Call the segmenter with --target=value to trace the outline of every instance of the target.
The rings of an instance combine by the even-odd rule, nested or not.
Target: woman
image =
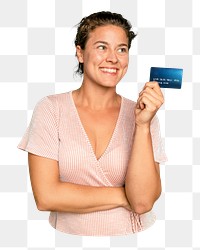
[[[18,147],[29,152],[28,157],[31,182],[36,203],[39,210],[44,211],[51,211],[49,222],[55,228],[66,233],[82,235],[123,235],[137,232],[145,229],[156,221],[151,210],[153,205],[160,195],[161,191],[161,184],[159,170],[159,163],[165,160],[165,155],[162,149],[158,121],[155,115],[157,111],[163,103],[164,99],[158,84],[154,82],[146,83],[136,103],[121,96],[116,93],[116,86],[125,74],[128,68],[129,52],[132,40],[135,36],[128,21],[118,14],[107,12],[99,12],[82,19],[78,27],[75,43],[76,49],[76,55],[79,63],[78,71],[83,77],[82,86],[78,89],[67,93],[52,95],[44,98],[37,104],[29,127]]]

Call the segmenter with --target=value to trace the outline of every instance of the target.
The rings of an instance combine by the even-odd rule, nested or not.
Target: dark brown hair
[[[85,47],[85,46],[89,37],[90,32],[94,30],[96,28],[102,26],[109,25],[113,25],[121,27],[126,32],[128,39],[128,47],[130,50],[132,40],[133,40],[136,35],[133,31],[131,31],[132,26],[131,23],[120,14],[109,12],[111,11],[103,11],[101,12],[94,13],[86,17],[84,17],[80,22],[77,27],[77,32],[75,40],[75,46],[79,45],[84,51]],[[81,75],[84,73],[84,67],[83,63],[79,63],[78,68],[75,72]]]

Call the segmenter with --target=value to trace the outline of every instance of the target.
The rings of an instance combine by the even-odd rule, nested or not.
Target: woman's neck
[[[74,91],[73,90],[73,95],[74,101],[77,106],[86,107],[94,111],[105,110],[111,108],[115,108],[120,107],[121,101],[121,96],[119,96],[116,92],[116,88],[109,88],[101,87],[101,86],[93,88],[93,87],[82,84],[82,86],[78,89]]]

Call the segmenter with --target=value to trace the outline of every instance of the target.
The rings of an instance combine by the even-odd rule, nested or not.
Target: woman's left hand
[[[142,91],[140,92],[138,100],[137,100],[135,112],[136,125],[141,126],[150,126],[150,123],[152,119],[158,110],[164,102],[164,97],[160,88],[159,84],[156,82],[147,82],[144,87]]]

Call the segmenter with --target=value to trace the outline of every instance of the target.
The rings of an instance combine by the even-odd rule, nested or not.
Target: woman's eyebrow
[[[100,43],[108,45],[110,44],[107,42],[103,41],[99,40],[101,41],[96,41],[94,44],[94,45]]]
[[[101,41],[97,41],[93,44],[95,45],[99,43],[109,45],[111,44],[107,43],[109,42],[103,41],[99,40]],[[116,46],[120,47],[124,46],[128,47],[128,44],[124,43],[122,43]]]
[[[123,47],[124,46],[128,47],[128,44],[124,43],[120,44],[119,43],[118,47]]]

